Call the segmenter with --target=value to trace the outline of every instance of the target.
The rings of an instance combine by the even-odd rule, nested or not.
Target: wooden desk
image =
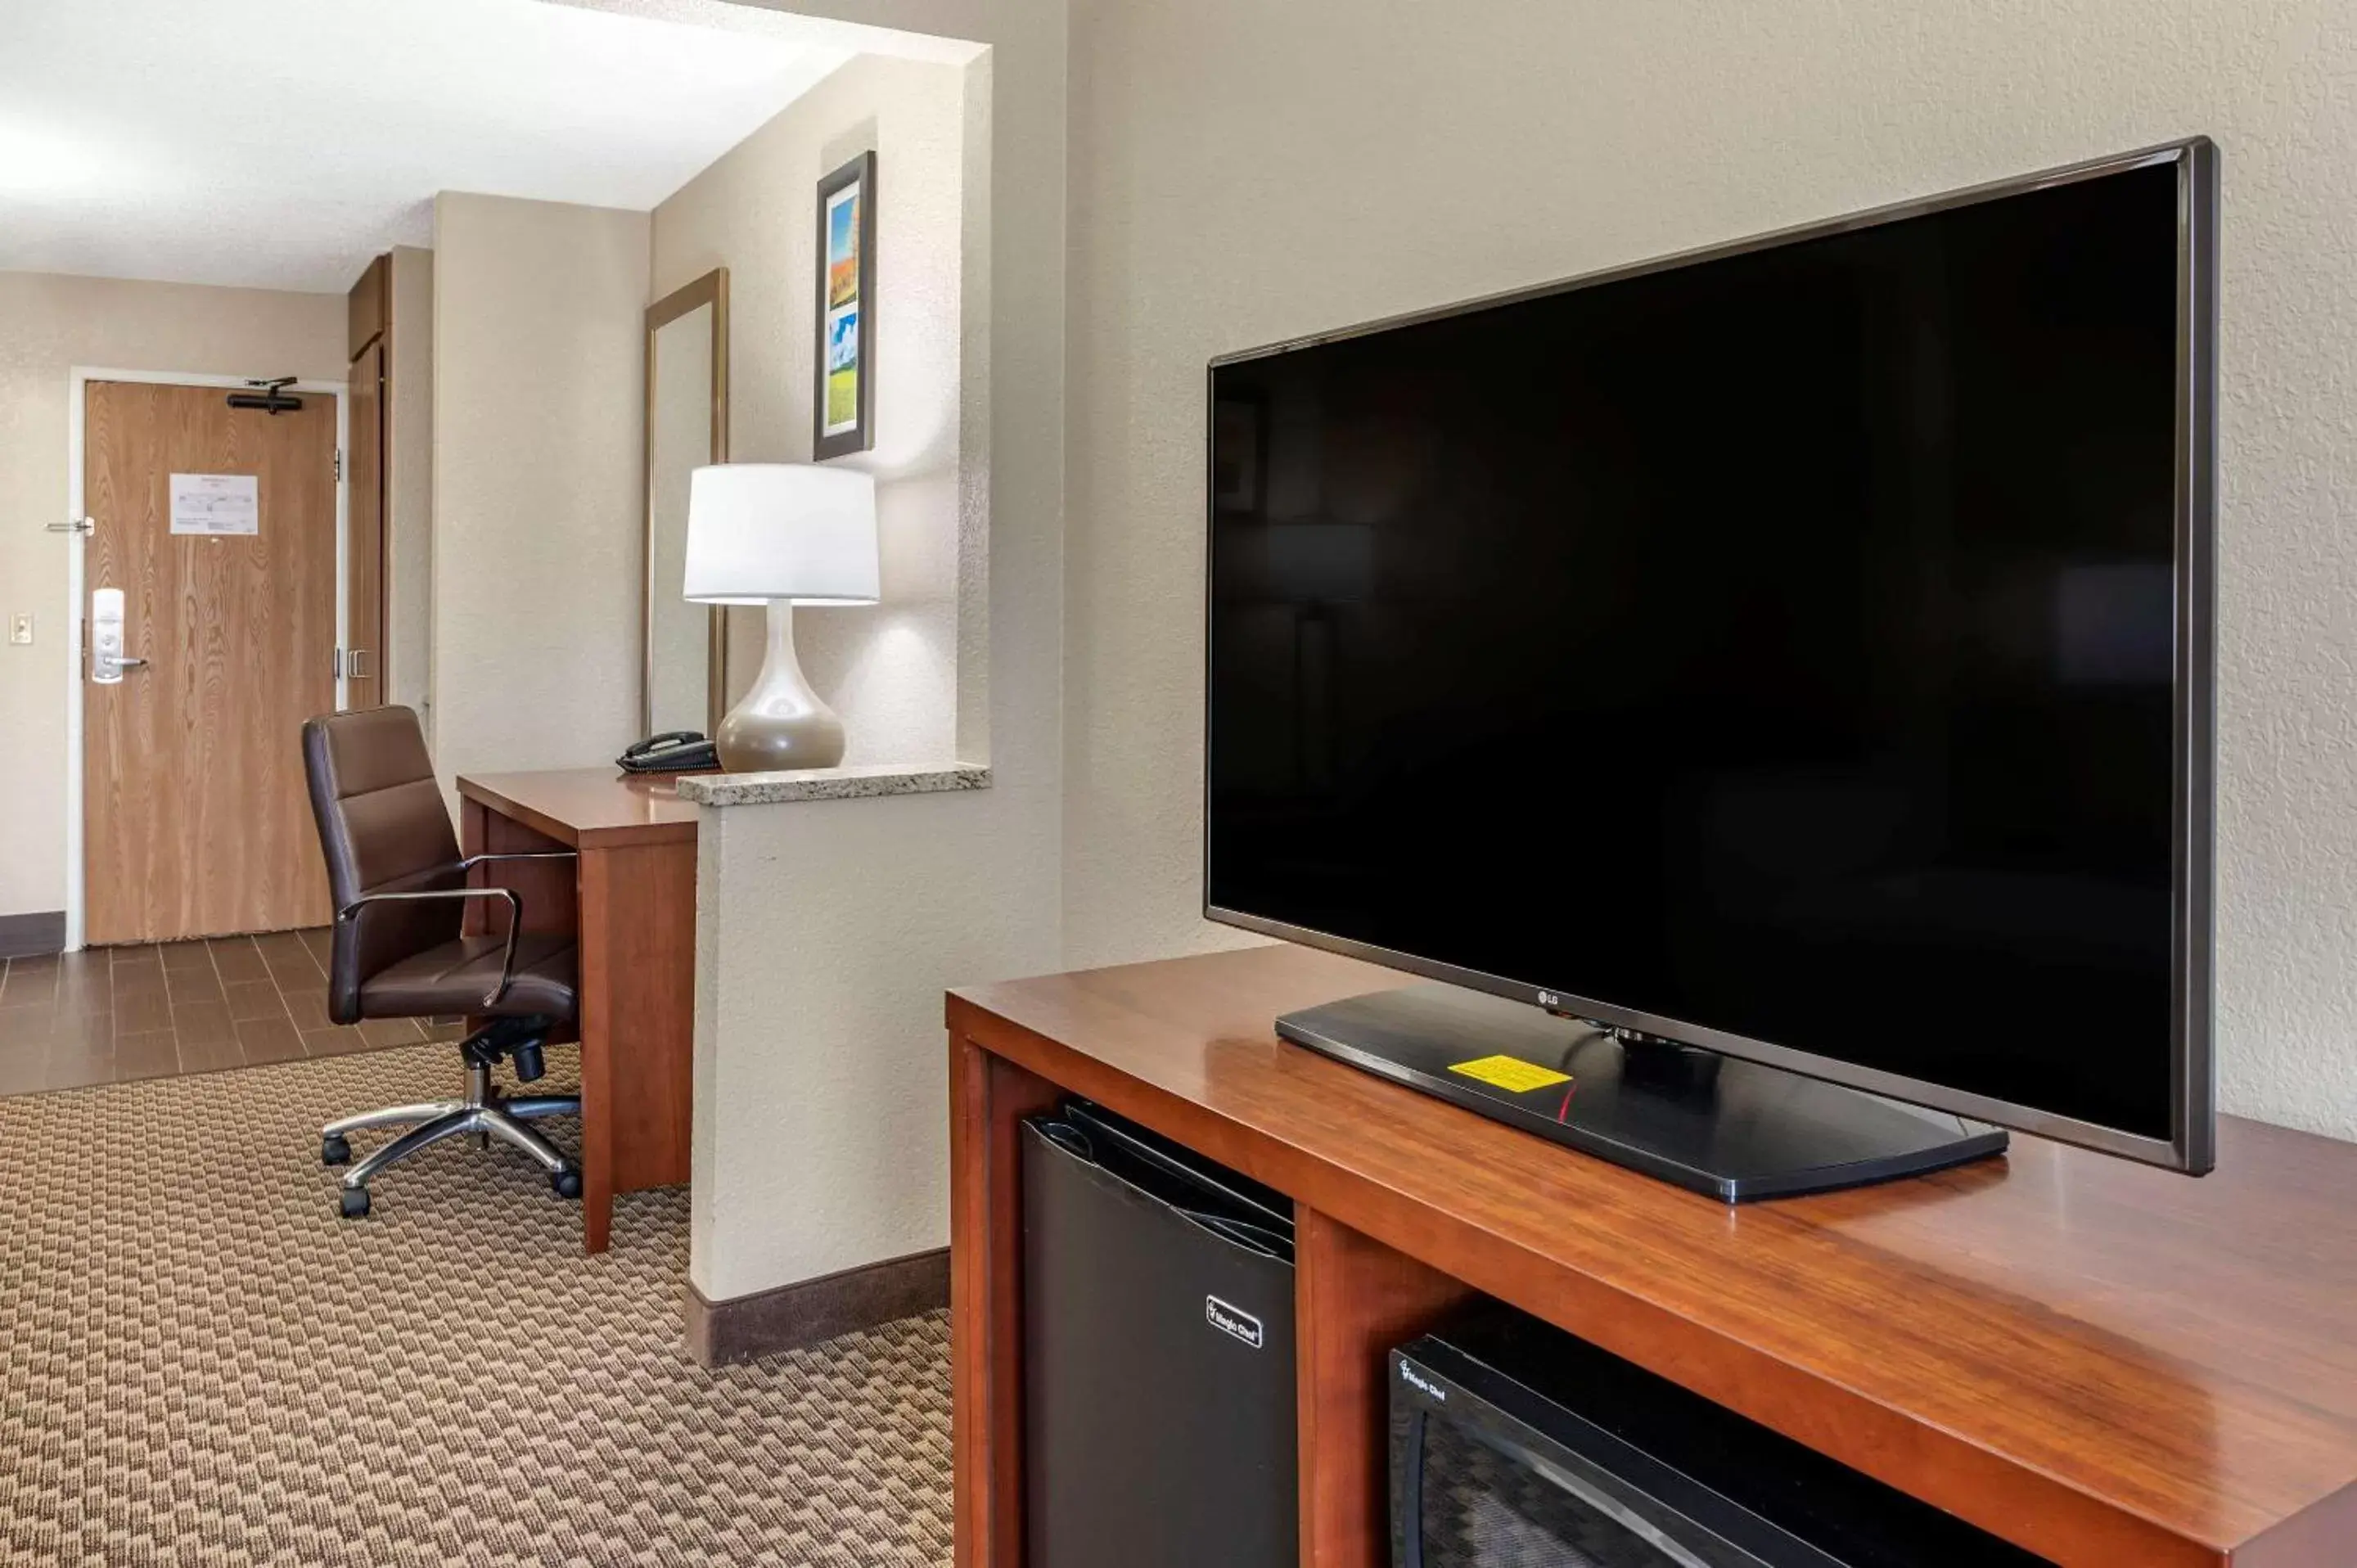
[[[1289,1194],[1296,1201],[1303,1568],[1374,1568],[1387,1562],[1383,1353],[1425,1328],[1471,1288],[1503,1299],[2070,1568],[2350,1568],[2357,1551],[2357,1147],[2234,1119],[2222,1124],[2217,1173],[2200,1181],[2018,1135],[2009,1156],[1900,1184],[1734,1209],[1507,1128],[1275,1039],[1271,1022],[1283,1011],[1406,982],[1406,977],[1303,949],[1275,947],[963,989],[950,994],[956,1549],[959,1568],[1017,1568],[1022,1558],[1019,1119],[1072,1092],[1090,1098]]]
[[[689,1179],[698,808],[677,798],[669,776],[635,777],[597,768],[458,778],[465,853],[571,848],[578,854],[574,863],[511,863],[476,868],[479,882],[514,886],[524,898],[528,931],[578,931],[584,1249],[596,1253],[608,1246],[614,1194]]]

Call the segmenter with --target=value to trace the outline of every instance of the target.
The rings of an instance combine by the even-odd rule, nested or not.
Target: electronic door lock
[[[145,660],[124,659],[124,596],[122,589],[102,587],[92,590],[90,623],[90,681],[98,684],[120,683],[125,665],[138,666]]]

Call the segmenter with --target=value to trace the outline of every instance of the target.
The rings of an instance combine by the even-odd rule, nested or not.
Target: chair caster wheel
[[[342,1135],[322,1136],[321,1157],[323,1165],[329,1166],[339,1166],[349,1163],[351,1155],[348,1140]]]
[[[551,1174],[550,1179],[553,1191],[561,1198],[573,1199],[580,1197],[582,1190],[582,1182],[578,1172],[569,1169]]]
[[[354,1219],[368,1216],[371,1207],[370,1194],[363,1188],[345,1188],[339,1194],[339,1204],[341,1216],[346,1219]]]

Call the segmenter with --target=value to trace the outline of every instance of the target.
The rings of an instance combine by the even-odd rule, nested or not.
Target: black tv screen
[[[1935,1106],[2194,1169],[2209,1165],[2212,147],[2199,141],[1694,256],[1215,361],[1211,369],[1205,908],[1212,918]]]

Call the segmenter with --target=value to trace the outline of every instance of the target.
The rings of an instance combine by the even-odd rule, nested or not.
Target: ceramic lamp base
[[[751,688],[723,719],[714,738],[721,766],[731,773],[835,767],[842,761],[846,739],[841,719],[807,683],[793,649],[791,603],[774,600],[767,607],[767,650],[763,665]]]

